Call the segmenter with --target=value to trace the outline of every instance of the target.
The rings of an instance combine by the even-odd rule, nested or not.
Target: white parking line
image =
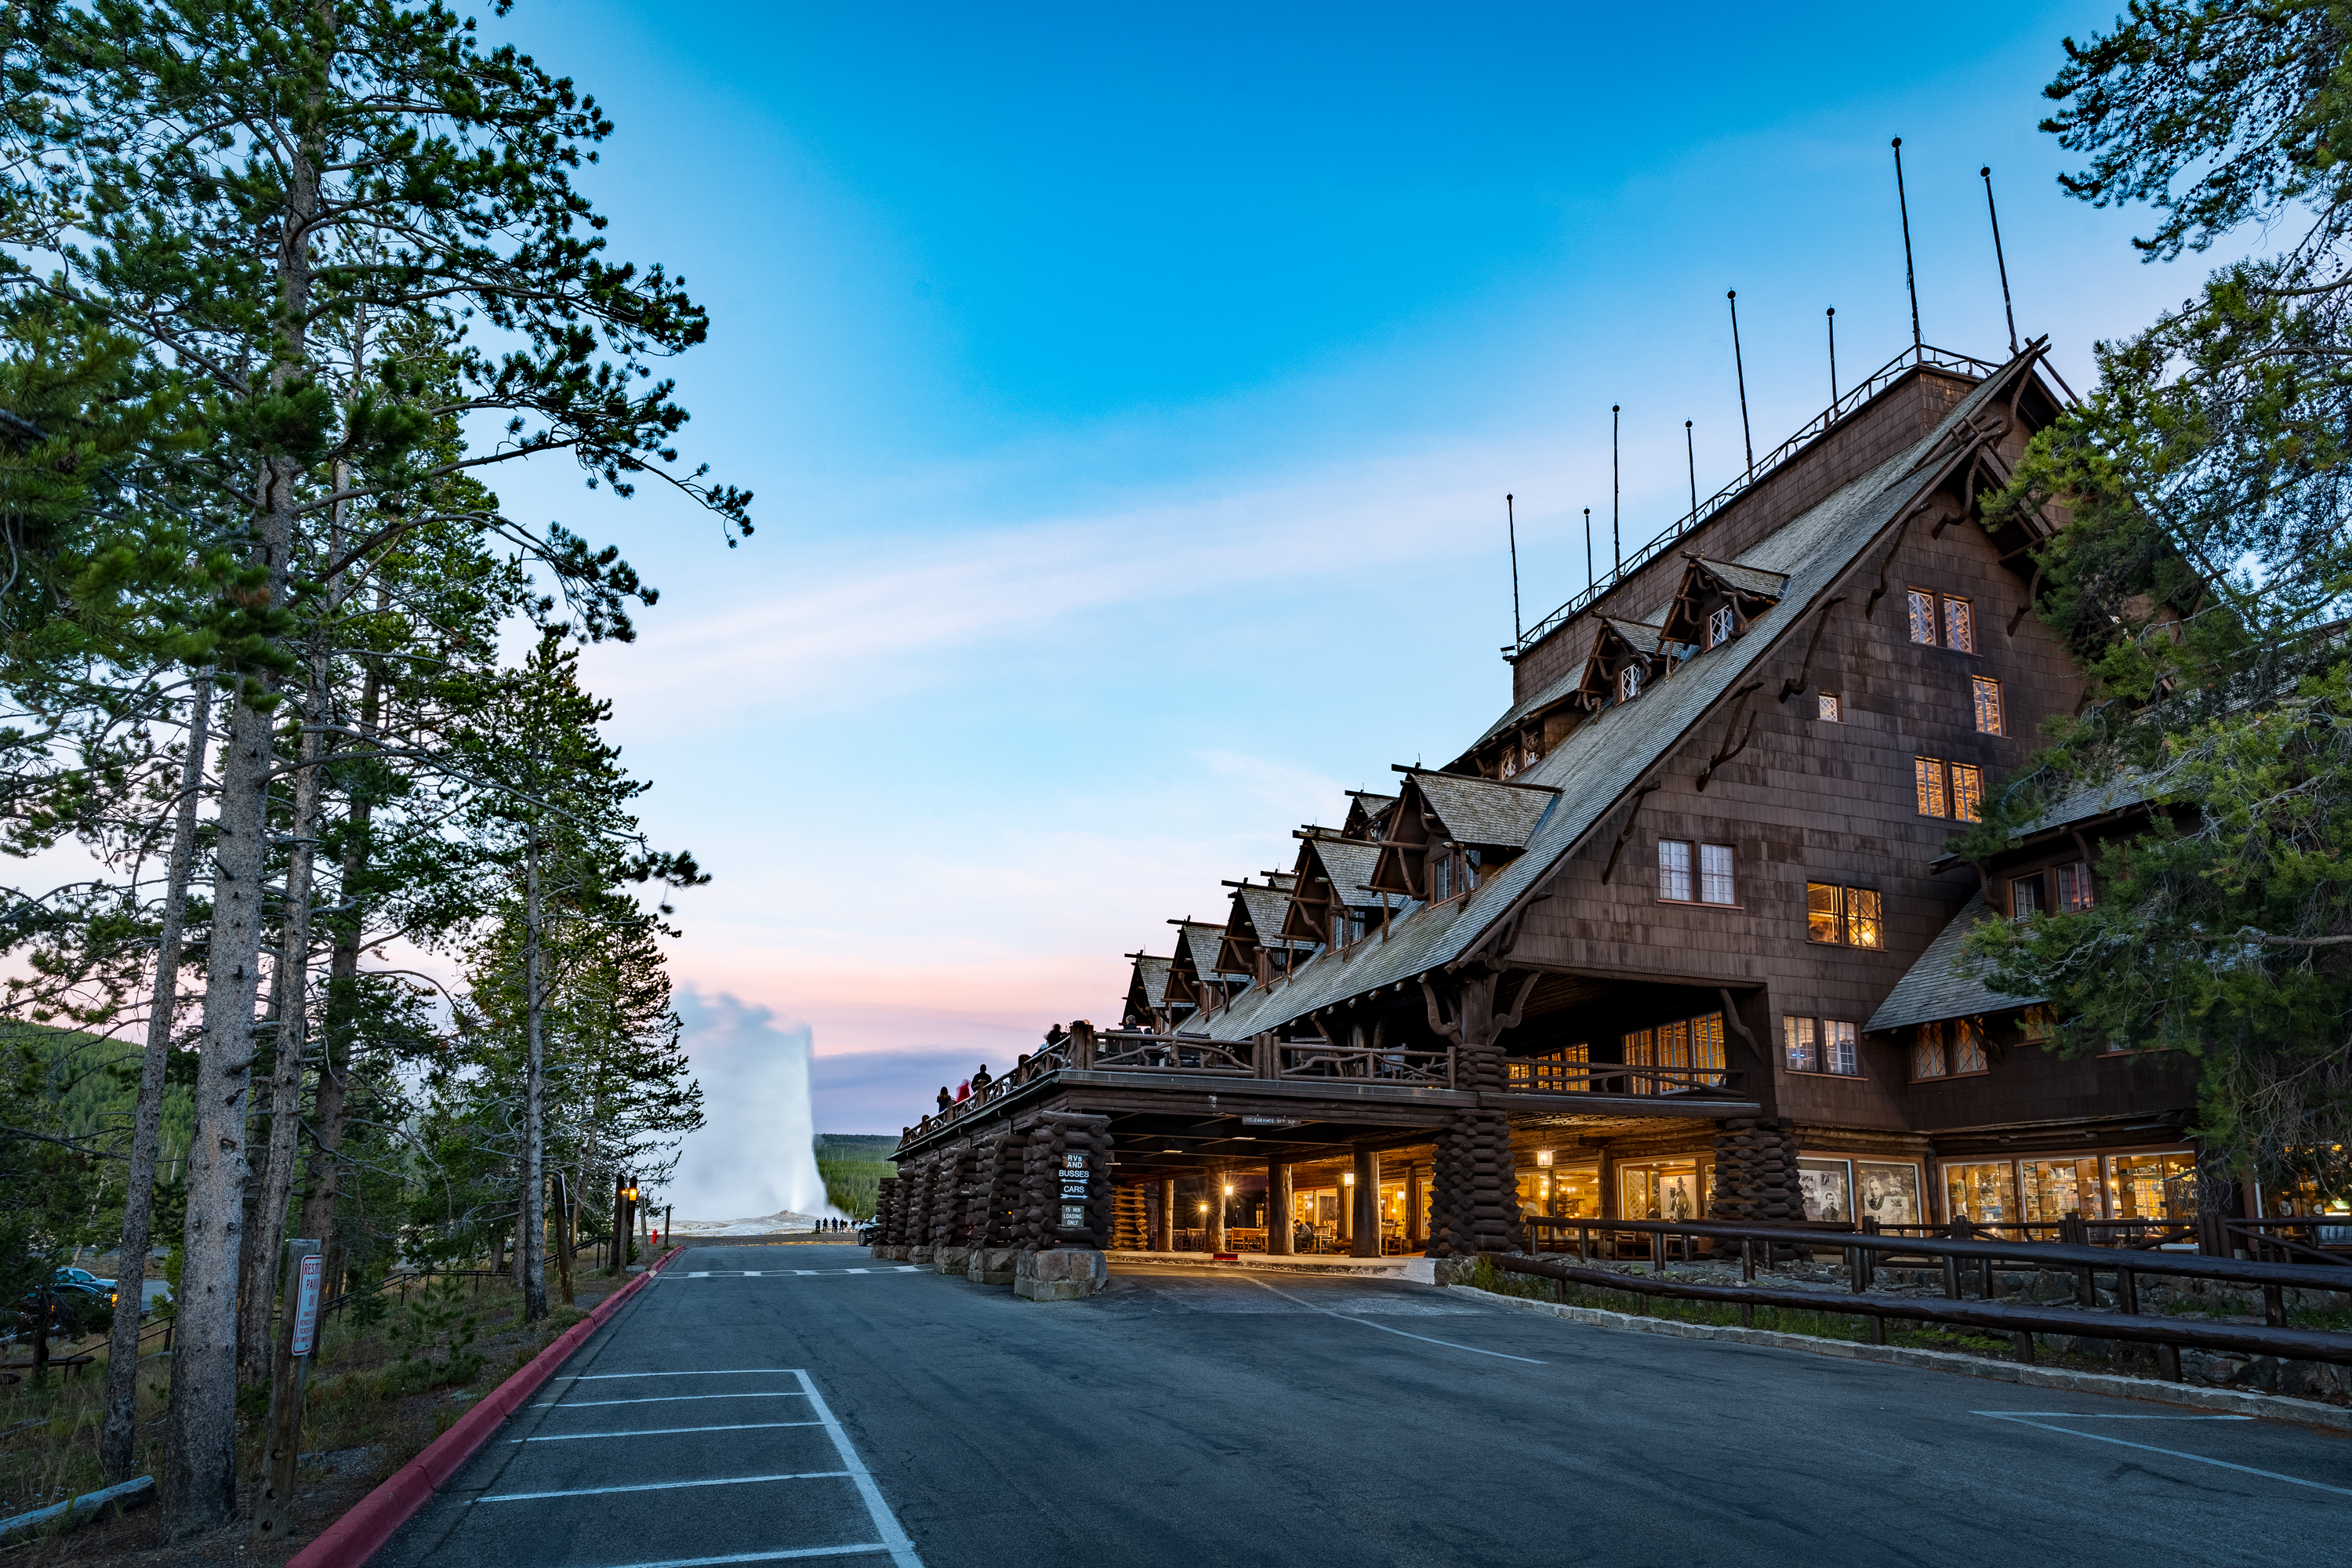
[[[694,1427],[548,1435],[511,1439],[512,1443],[524,1443],[669,1435],[720,1431],[734,1431],[819,1426],[819,1422],[804,1421],[706,1426]]]
[[[879,1489],[804,1370],[796,1373],[815,1414],[824,1426],[839,1458],[852,1476],[882,1541],[887,1544],[894,1568],[922,1568],[921,1560],[881,1496]]]
[[[584,1496],[655,1491],[707,1487],[789,1481],[808,1479],[849,1479],[848,1471],[835,1471],[751,1476],[621,1485],[604,1487],[506,1494],[490,1494],[476,1500],[480,1502],[541,1500]]]
[[[2222,1460],[2087,1432],[2079,1432],[2026,1418],[2024,1414],[1995,1411],[1979,1411],[1974,1414],[2090,1440],[2160,1454],[2345,1496],[2352,1496],[2352,1489],[2347,1489]],[[2251,1419],[2244,1417],[2149,1417],[2154,1418],[2189,1420],[2209,1419]],[[2061,1415],[2063,1419],[2097,1418]],[[2062,1413],[2033,1413],[2057,1415]]]
[[[1256,1284],[1285,1299],[1324,1315],[1428,1343],[1530,1364],[1549,1364],[1543,1361],[1439,1340],[1398,1330],[1355,1316],[1332,1311],[1276,1289],[1263,1280],[1252,1279],[1251,1283]]]
[[[887,1546],[877,1542],[847,1545],[759,1552],[625,1564],[620,1568],[715,1568],[719,1565],[770,1562],[803,1558],[878,1553],[889,1551]]]
[[[568,1379],[553,1379],[550,1381],[589,1381],[663,1377],[741,1375],[793,1375],[793,1369],[726,1369],[704,1371],[667,1371],[586,1374],[575,1374]]]
[[[666,1396],[647,1396],[627,1399],[570,1402],[551,1401],[529,1407],[536,1409],[565,1408],[572,1409],[651,1403],[667,1403],[720,1399],[803,1397],[799,1391],[762,1391],[755,1393]]]

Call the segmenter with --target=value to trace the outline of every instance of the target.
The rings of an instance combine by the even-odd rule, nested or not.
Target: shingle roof
[[[1891,1030],[1919,1024],[2006,1011],[2033,1005],[2044,999],[1992,991],[1968,964],[1962,953],[1963,940],[1979,923],[1996,918],[1980,892],[1971,898],[1898,982],[1864,1026],[1870,1032]]]
[[[1693,557],[1694,561],[1727,587],[1748,593],[1777,598],[1782,594],[1788,580],[1787,574],[1704,557]]]
[[[1147,1006],[1155,1008],[1165,1005],[1169,974],[1172,963],[1171,959],[1144,955],[1135,959],[1132,986],[1140,988],[1142,1000]]]
[[[1210,981],[1233,974],[1216,968],[1216,961],[1225,932],[1225,927],[1200,922],[1184,922],[1178,925],[1180,959],[1189,960],[1194,974],[1202,981]]]
[[[1941,447],[1963,420],[1976,417],[2031,364],[2023,359],[1973,388],[1929,435],[1835,492],[1747,551],[1738,563],[1790,576],[1783,597],[1751,621],[1751,635],[1696,656],[1635,700],[1608,707],[1566,736],[1555,749],[1520,776],[1521,782],[1561,786],[1564,792],[1520,855],[1468,897],[1415,910],[1393,925],[1386,941],[1369,941],[1307,963],[1286,984],[1252,989],[1206,1026],[1218,1038],[1246,1038],[1381,985],[1407,980],[1464,954],[1578,846],[1584,837],[1776,648],[1818,597],[1863,557],[1920,495],[1942,479]]]
[[[1377,907],[1381,896],[1365,889],[1380,854],[1376,847],[1360,841],[1320,839],[1310,841],[1309,851],[1317,857],[1341,903],[1357,908]]]
[[[1646,654],[1655,654],[1660,648],[1662,626],[1612,617],[1602,616],[1601,621],[1612,631],[1638,651]]]
[[[1293,879],[1286,876],[1280,879],[1283,886],[1276,888],[1250,885],[1235,889],[1236,900],[1244,910],[1258,945],[1270,950],[1309,947],[1314,944],[1289,941],[1280,935],[1289,902]]]
[[[1409,776],[1449,837],[1458,843],[1481,847],[1521,849],[1559,799],[1557,792],[1452,773],[1418,772]]]

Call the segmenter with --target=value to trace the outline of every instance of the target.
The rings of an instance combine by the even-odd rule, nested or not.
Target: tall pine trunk
[[[236,1514],[237,1267],[245,1222],[243,1173],[263,918],[262,907],[275,721],[268,705],[271,679],[264,669],[240,670],[222,763],[204,1025],[188,1170],[188,1201],[162,1490],[163,1534],[173,1541],[215,1528]],[[319,210],[314,149],[298,144],[288,162],[289,185],[277,256],[284,338],[269,382],[276,392],[306,375],[311,229]],[[265,572],[258,612],[274,616],[286,603],[290,559],[298,521],[299,468],[282,454],[261,464],[252,559]]]
[[[261,1382],[269,1372],[269,1324],[280,1270],[278,1261],[298,1156],[309,1013],[308,967],[311,928],[311,888],[324,770],[321,763],[326,720],[327,662],[321,628],[313,637],[309,688],[303,709],[281,922],[281,946],[275,968],[278,1001],[275,1070],[271,1085],[272,1119],[257,1211],[249,1218],[257,1269],[248,1276],[240,1314],[240,1370],[246,1382]]]
[[[534,1322],[548,1315],[544,1235],[545,1186],[543,1170],[543,1068],[541,958],[542,914],[540,841],[535,825],[527,850],[526,881],[527,944],[526,949],[527,1058],[525,1080],[523,1176],[519,1233],[525,1321]]]
[[[158,940],[156,976],[135,1110],[121,1247],[118,1255],[118,1290],[110,1338],[108,1373],[100,1444],[101,1472],[110,1485],[131,1479],[135,1457],[137,1347],[144,1299],[143,1278],[152,1239],[154,1188],[162,1143],[162,1115],[172,1035],[176,1014],[179,964],[187,892],[194,859],[198,808],[208,746],[214,674],[210,668],[197,673],[191,699],[187,749],[167,868]]]

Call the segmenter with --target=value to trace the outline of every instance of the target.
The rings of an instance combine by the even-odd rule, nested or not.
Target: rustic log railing
[[[2336,1266],[2307,1266],[2187,1254],[2154,1254],[2114,1247],[1888,1235],[1885,1233],[1691,1221],[1653,1221],[1527,1216],[1529,1227],[1578,1233],[1575,1265],[1528,1254],[1496,1258],[1504,1270],[1544,1277],[1567,1284],[1735,1304],[1749,1324],[1756,1306],[1853,1314],[1868,1318],[1872,1342],[1884,1344],[1887,1318],[1997,1329],[2011,1334],[2020,1360],[2032,1359],[2032,1333],[2063,1333],[2155,1344],[2160,1373],[2178,1382],[2182,1346],[2352,1364],[2352,1334],[2286,1327],[2285,1289],[2344,1291],[2352,1305],[2352,1284]],[[2265,1324],[2260,1327],[2139,1313],[2138,1281],[2147,1276],[2252,1285],[2263,1294]],[[1739,1258],[1743,1282],[1736,1287],[1664,1278],[1662,1260],[1647,1277],[1590,1267],[1593,1231],[1645,1234],[1661,1260],[1679,1242],[1685,1259],[1696,1257],[1696,1240],[1707,1239],[1716,1258]],[[1851,1294],[1756,1286],[1759,1250],[1769,1265],[1773,1247],[1842,1248],[1848,1261]],[[1998,1301],[1996,1266],[2004,1263],[2074,1276],[2077,1306],[2061,1309]],[[1885,1259],[1901,1255],[1942,1259],[1943,1299],[1876,1295],[1871,1290]],[[2098,1310],[2096,1275],[2115,1275],[2114,1310]],[[1973,1263],[1979,1299],[1965,1299],[1962,1263]]]
[[[1106,1031],[1092,1037],[1075,1065],[1101,1069],[1254,1075],[1256,1069],[1248,1048],[1202,1039],[1126,1031]]]
[[[1453,1048],[1430,1050],[1336,1047],[1320,1042],[1276,1044],[1279,1077],[1286,1079],[1352,1079],[1449,1088],[1454,1083]]]

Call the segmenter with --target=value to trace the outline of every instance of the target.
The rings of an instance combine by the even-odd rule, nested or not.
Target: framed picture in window
[[[1884,1226],[1925,1224],[1918,1167],[1914,1163],[1856,1161],[1853,1163],[1858,1219],[1874,1218]]]
[[[1853,1218],[1850,1162],[1841,1160],[1801,1158],[1798,1163],[1800,1191],[1806,1220],[1850,1222]]]

